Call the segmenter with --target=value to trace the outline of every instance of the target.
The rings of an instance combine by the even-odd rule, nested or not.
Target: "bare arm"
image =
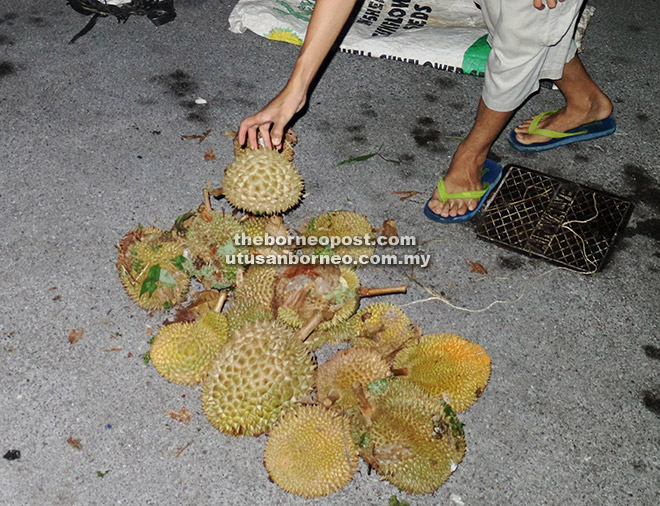
[[[265,145],[270,148],[281,146],[284,129],[295,113],[299,111],[305,103],[309,86],[345,24],[357,0],[317,0],[309,23],[305,39],[291,76],[283,90],[267,105],[258,113],[243,120],[240,125],[238,137],[240,143],[244,144],[247,138],[252,149],[257,147],[257,130],[261,133]]]
[[[543,10],[545,7],[543,0],[533,0],[534,6],[536,8],[539,10]],[[546,0],[547,6],[551,9],[555,8],[557,4],[557,1],[561,1],[559,2],[565,1],[563,0]]]

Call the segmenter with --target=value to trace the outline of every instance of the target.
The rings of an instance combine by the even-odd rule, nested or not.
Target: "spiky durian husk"
[[[234,263],[228,263],[226,256],[247,253],[248,248],[235,245],[234,238],[242,233],[243,229],[239,222],[232,216],[222,211],[213,211],[209,213],[200,213],[192,220],[186,232],[187,259],[183,264],[189,274],[195,277],[208,288],[222,289],[233,286],[236,280],[237,272],[243,269],[234,256]],[[206,221],[210,215],[210,221]]]
[[[269,322],[275,320],[271,309],[267,309],[253,301],[249,300],[235,300],[229,310],[225,313],[227,318],[230,338],[233,338],[234,334],[248,324],[260,321]]]
[[[360,333],[362,326],[362,320],[353,315],[346,320],[334,326],[323,330],[315,329],[305,341],[306,346],[313,351],[317,350],[326,344],[332,346],[349,341]]]
[[[355,395],[354,390],[356,381],[365,388],[373,381],[388,377],[392,374],[389,366],[377,352],[366,348],[350,348],[338,352],[319,367],[317,373],[315,383],[318,401],[324,405],[331,405],[340,409],[349,410],[358,405],[358,400]]]
[[[490,358],[484,348],[458,335],[444,333],[424,335],[418,343],[410,343],[397,354],[393,363],[394,368],[407,370],[407,374],[402,379],[416,384],[432,395],[445,399],[456,412],[461,412],[473,404],[484,390],[490,377],[491,363]]]
[[[285,131],[284,141],[280,153],[287,161],[293,161],[294,155],[294,148],[298,140],[297,135],[293,129],[290,128]],[[247,144],[243,146],[238,142],[238,136],[236,135],[233,139],[233,146],[235,157],[238,158],[245,154],[246,150],[250,149]],[[259,131],[256,136],[260,141],[262,137]]]
[[[373,411],[359,423],[354,424],[354,436],[359,443],[360,454],[379,474],[403,491],[414,494],[432,493],[446,481],[457,465],[461,462],[465,452],[465,440],[462,425],[449,405],[412,384],[398,379],[387,381],[384,393],[372,395]]]
[[[383,356],[393,360],[393,354],[400,350],[405,344],[415,337],[414,329],[408,316],[398,307],[389,303],[373,303],[358,310],[354,318],[359,318],[362,322],[360,332],[351,339],[350,343],[352,347],[363,347],[375,350]]]
[[[169,381],[180,384],[193,385],[201,382],[206,375],[212,363],[227,339],[227,322],[225,316],[219,313],[207,313],[195,322],[176,323],[162,327],[156,336],[151,346],[149,354],[150,358],[158,372]]]
[[[137,305],[148,310],[168,309],[184,299],[188,291],[190,283],[189,276],[180,269],[184,251],[182,243],[171,233],[154,227],[146,227],[138,226],[123,237],[118,246],[118,256],[117,267],[119,276],[126,292]],[[161,273],[154,279],[152,269],[158,269]]]
[[[342,415],[319,406],[299,406],[284,413],[279,421],[269,434],[264,453],[264,464],[272,480],[285,491],[310,498],[328,495],[345,487],[357,471],[358,459],[357,447],[351,438],[350,421]]]
[[[264,308],[271,308],[274,295],[275,284],[280,274],[276,267],[264,265],[250,265],[245,271],[241,281],[236,287],[235,294],[235,300],[243,302],[252,302]]]
[[[339,269],[339,276],[335,285],[328,291],[327,287],[317,290],[314,284],[305,285],[310,289],[304,303],[299,308],[292,308],[285,306],[279,306],[277,310],[277,320],[289,326],[295,328],[302,328],[308,317],[318,311],[329,317],[317,326],[318,331],[329,329],[346,320],[355,313],[359,304],[358,291],[360,287],[360,281],[353,268],[341,265]],[[317,268],[330,268],[333,266],[317,266]]]
[[[291,161],[287,159],[275,150],[265,148],[249,149],[244,152],[226,167],[222,185],[224,195],[231,205],[238,209],[254,214],[281,214],[294,206],[302,199],[303,184],[300,174]]]
[[[324,213],[310,220],[301,230],[301,234],[306,237],[315,237],[319,238],[330,237],[345,237],[356,238],[353,245],[339,245],[332,248],[322,245],[310,246],[304,250],[309,254],[332,254],[342,256],[347,255],[357,260],[362,256],[371,257],[375,251],[375,237],[371,225],[365,216],[352,211],[338,210]],[[358,239],[362,244],[357,244]],[[358,266],[363,265],[358,262]]]
[[[269,431],[282,412],[292,406],[301,398],[311,394],[316,365],[313,357],[303,343],[294,338],[291,330],[276,323],[258,322],[246,325],[234,335],[233,339],[222,348],[203,383],[201,401],[204,412],[211,424],[222,432],[231,435],[259,435]]]
[[[253,242],[250,248],[250,254],[259,255],[283,255],[293,251],[294,242],[288,227],[284,225],[282,216],[278,215],[256,217],[249,214],[241,223],[247,236],[251,238]],[[253,244],[260,239],[262,244]]]

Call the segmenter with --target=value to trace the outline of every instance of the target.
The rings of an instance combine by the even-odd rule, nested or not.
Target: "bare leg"
[[[598,87],[588,74],[577,55],[565,65],[562,78],[555,82],[563,94],[566,100],[566,106],[553,115],[548,115],[540,122],[539,127],[562,132],[590,122],[607,118],[612,113],[612,105],[609,99]],[[531,119],[524,122],[515,129],[517,141],[526,144],[548,141],[548,137],[527,134]]]
[[[506,112],[498,112],[487,107],[484,102],[480,100],[476,118],[472,128],[466,139],[461,143],[453,157],[444,180],[445,186],[448,193],[477,190],[481,190],[481,172],[489,150],[491,146],[513,115],[514,111]],[[462,215],[475,209],[478,203],[478,199],[451,199],[444,204],[440,201],[436,189],[429,204],[430,209],[435,213],[445,217]]]

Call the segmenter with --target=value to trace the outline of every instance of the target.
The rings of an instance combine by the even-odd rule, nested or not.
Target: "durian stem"
[[[208,188],[204,188],[206,189],[203,189],[203,193],[204,205],[208,212],[211,213],[212,209],[210,201],[210,192]]]
[[[219,313],[222,311],[222,308],[227,298],[227,293],[228,292],[225,291],[221,292],[216,304],[213,310],[214,312]]]
[[[407,289],[407,285],[399,285],[397,286],[375,288],[363,287],[359,288],[358,293],[358,297],[369,297],[374,296],[391,294],[398,293],[406,293]]]
[[[367,423],[367,425],[371,425],[371,418],[373,414],[373,408],[370,404],[366,396],[363,385],[360,382],[356,381],[352,384],[352,389],[355,396],[357,398],[360,410],[364,418]]]
[[[295,337],[301,341],[304,342],[314,330],[323,320],[323,316],[321,312],[317,312],[305,323],[301,329],[297,332]]]
[[[392,374],[395,376],[408,376],[409,374],[409,370],[407,367],[403,367],[405,368],[392,369]]]

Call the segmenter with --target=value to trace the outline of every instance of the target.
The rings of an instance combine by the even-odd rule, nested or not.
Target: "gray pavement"
[[[261,461],[265,438],[231,438],[216,431],[203,416],[197,390],[168,383],[140,358],[165,314],[147,315],[127,298],[116,274],[116,242],[139,222],[168,228],[179,214],[198,205],[207,179],[219,185],[224,167],[233,158],[231,143],[223,134],[267,102],[284,85],[299,49],[250,34],[235,35],[226,30],[233,1],[176,0],[178,19],[158,29],[143,17],[132,17],[125,25],[106,18],[73,46],[67,42],[88,21],[58,0],[0,1],[0,259],[0,454],[20,449],[20,460],[0,459],[0,505],[148,505],[359,504],[384,506],[393,494],[413,505],[648,505],[660,504],[660,328],[658,295],[660,284],[660,118],[657,37],[660,15],[655,1],[590,0],[597,10],[587,32],[583,62],[615,103],[618,132],[612,137],[533,155],[518,154],[500,137],[492,152],[505,163],[516,163],[628,197],[637,207],[604,272],[591,276],[575,274],[475,239],[474,223],[442,227],[421,215],[426,197],[473,118],[482,80],[413,65],[343,54],[334,56],[311,97],[309,111],[294,124],[300,139],[295,158],[306,182],[307,199],[285,218],[294,227],[324,210],[346,208],[366,214],[375,225],[394,218],[401,234],[416,236],[434,263],[414,273],[419,281],[461,307],[480,310],[497,300],[508,301],[481,312],[459,310],[438,301],[419,302],[429,295],[406,277],[404,269],[368,267],[360,272],[364,285],[409,284],[408,294],[384,298],[401,305],[426,333],[455,332],[484,346],[492,358],[492,378],[482,398],[462,415],[468,444],[465,459],[447,483],[431,496],[408,496],[363,467],[342,492],[312,501],[287,494],[270,482]],[[516,114],[516,121],[561,103],[559,93],[544,88]],[[383,156],[404,160],[399,166],[379,158],[337,167],[338,161],[375,151],[381,144]],[[164,412],[185,407],[194,413],[189,425],[174,421]],[[401,202],[391,191],[420,191],[420,195]],[[471,273],[466,260],[482,263],[488,275]],[[180,138],[212,130],[203,144]],[[84,328],[82,340],[70,346],[69,331]],[[204,107],[192,104],[198,96],[210,101]],[[203,160],[211,146],[218,160]],[[69,437],[80,441],[81,450],[66,443]]]

